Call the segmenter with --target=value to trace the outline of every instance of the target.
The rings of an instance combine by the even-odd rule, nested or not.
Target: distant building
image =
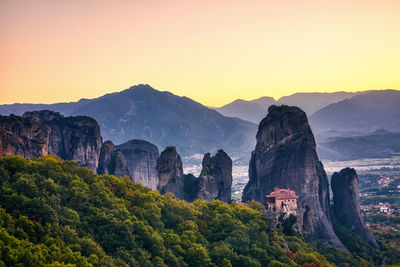
[[[388,186],[393,180],[388,177],[382,177],[382,178],[378,180],[378,184],[384,186]]]
[[[394,210],[390,209],[390,207],[389,203],[379,203],[379,211],[382,213],[392,213],[393,211]]]
[[[268,195],[266,195],[267,199],[268,210],[274,211],[275,212],[279,214],[279,213],[283,213],[292,214],[297,216],[298,214],[298,210],[297,205],[298,197],[293,190],[287,189],[285,189],[275,188],[273,192],[272,192]]]

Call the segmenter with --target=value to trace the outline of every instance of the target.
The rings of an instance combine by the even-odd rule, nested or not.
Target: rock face
[[[77,102],[51,104],[47,105],[39,104],[24,104],[0,105],[0,114],[4,115],[13,113],[19,115],[31,110],[49,109],[69,116],[84,115],[89,116],[97,120],[101,128],[104,140],[111,140],[115,144],[121,144],[135,138],[149,141],[164,149],[167,145],[175,144],[180,154],[186,156],[215,150],[223,147],[229,154],[238,157],[248,157],[251,149],[254,145],[253,135],[256,130],[257,125],[237,118],[227,117],[186,97],[181,97],[168,92],[162,92],[154,89],[148,85],[143,84],[133,86],[123,91],[106,95],[93,99],[82,99]]]
[[[50,127],[40,122],[34,121],[18,116],[12,115],[8,116],[0,116],[0,156],[19,155],[29,159],[48,154],[49,148],[49,143]]]
[[[199,179],[199,192],[197,198],[202,198],[209,201],[214,199],[218,199],[224,202],[229,202],[231,199],[232,173],[232,161],[230,157],[222,150],[218,150],[217,154],[211,158],[209,153],[205,154],[202,163],[202,170]]]
[[[217,183],[215,178],[215,174],[212,173],[214,168],[213,167],[211,161],[210,153],[206,153],[203,158],[202,163],[202,169],[200,175],[198,179],[198,190],[196,198],[201,198],[205,200],[210,201],[216,199],[218,195],[218,188]]]
[[[100,151],[99,162],[97,170],[98,175],[99,174],[114,174],[114,160],[115,148],[114,144],[110,141],[107,141],[103,143]]]
[[[89,169],[96,170],[98,163],[102,139],[99,126],[95,120],[86,116],[70,117],[65,117],[56,112],[45,110],[44,111],[26,112],[22,117],[16,116],[2,116],[0,124],[1,126],[0,135],[2,140],[0,142],[2,151],[1,155],[17,154],[27,158],[46,155],[52,153],[56,154],[65,160],[72,160],[76,161],[82,166],[88,167]]]
[[[339,222],[357,234],[368,243],[375,248],[380,249],[373,235],[367,230],[360,212],[359,189],[358,177],[356,171],[350,168],[346,168],[333,174],[331,180],[331,186],[333,194],[334,212]]]
[[[184,195],[185,178],[183,172],[182,162],[181,158],[177,152],[175,147],[169,146],[163,151],[157,161],[156,169],[158,174],[159,180],[157,187],[158,190],[163,194],[170,192],[174,194],[174,196],[180,199],[184,199],[185,193]]]
[[[146,141],[140,140],[132,140],[123,144],[116,146],[116,150],[121,152],[124,157],[125,157],[128,170],[131,177],[133,181],[138,182],[154,190],[157,188],[158,180],[158,176],[157,172],[155,168],[159,157],[159,152],[157,146]]]
[[[132,140],[123,144],[116,146],[110,141],[106,141],[103,145],[101,150],[98,171],[99,174],[111,174],[119,177],[124,176],[129,176],[133,181],[138,182],[145,186],[149,187],[154,190],[157,186],[158,182],[158,175],[156,169],[156,162],[159,156],[158,148],[154,145],[146,141],[140,140]]]
[[[222,201],[227,202],[231,200],[232,170],[232,161],[228,155],[223,150],[219,150],[215,156],[211,157],[209,152],[204,155],[201,174],[198,178],[191,174],[184,175],[183,172],[181,159],[175,148],[176,147],[167,147],[161,154],[161,155],[157,162],[157,170],[159,178],[159,183],[157,188],[161,193],[172,192],[177,198],[184,199],[188,201],[192,201],[198,198],[201,198],[208,201],[219,199]]]
[[[340,248],[346,249],[334,232],[331,221],[329,209],[329,197],[328,182],[325,172],[316,152],[316,144],[305,113],[297,107],[281,106],[271,106],[268,110],[268,115],[260,123],[256,137],[257,141],[256,148],[252,153],[249,165],[249,181],[244,190],[242,200],[247,201],[253,199],[266,204],[266,195],[273,191],[275,187],[292,189],[299,196],[298,207],[299,216],[298,220],[302,232],[306,234],[314,234],[320,239]]]
[[[99,164],[97,170],[97,174],[109,174],[114,175],[118,177],[126,176],[131,177],[130,174],[125,157],[119,150],[115,150],[114,144],[110,141],[107,141],[103,143],[100,154]]]
[[[198,198],[199,188],[199,179],[192,174],[191,173],[189,174],[185,174],[184,177],[184,199],[189,202],[191,202]]]
[[[127,176],[128,176],[133,180],[134,180],[129,171],[129,170],[126,158],[124,156],[119,150],[116,150],[114,154],[113,163],[113,174],[118,177]]]
[[[97,168],[102,141],[102,138],[100,132],[100,128],[96,120],[86,116],[69,117],[65,117],[58,113],[53,111],[43,110],[24,113],[23,117],[30,120],[40,122],[50,126],[51,130],[49,138],[49,148],[48,153],[53,153],[66,160],[73,160],[77,162],[82,166],[86,167],[95,171]]]

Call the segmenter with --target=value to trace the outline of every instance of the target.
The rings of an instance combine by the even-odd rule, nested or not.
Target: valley
[[[341,267],[400,267],[400,0],[336,1],[186,1],[176,0],[150,1],[127,0],[108,1],[0,0],[0,267]]]
[[[284,105],[268,107],[268,112],[257,127],[250,122],[232,117],[226,117],[191,100],[156,90],[147,85],[138,85],[121,92],[90,100],[69,104],[61,104],[63,108],[69,107],[76,116],[65,116],[52,110],[26,111],[21,115],[0,116],[0,154],[4,156],[7,175],[14,175],[7,162],[13,162],[13,154],[32,160],[56,161],[62,164],[74,161],[100,179],[111,177],[139,184],[148,190],[191,205],[204,201],[208,203],[224,203],[246,207],[262,213],[263,222],[268,222],[269,232],[277,231],[287,237],[296,236],[305,240],[311,246],[310,253],[321,253],[331,262],[348,263],[360,260],[367,264],[373,264],[399,261],[396,256],[399,227],[398,219],[400,208],[398,204],[400,159],[397,143],[398,133],[380,129],[365,135],[350,129],[330,130],[318,133],[315,137],[306,113],[298,107]],[[268,205],[265,196],[273,190],[281,192],[279,188],[292,192],[298,201],[292,208],[293,214],[268,209],[269,213],[263,212]],[[123,99],[126,104],[118,106],[119,112],[128,107],[122,121],[114,122],[121,114],[97,112],[98,108]],[[116,138],[117,142],[129,136],[148,137],[157,140],[155,144],[145,140],[131,139],[121,144],[108,140],[103,136]],[[155,113],[143,114],[149,106],[163,114],[174,118],[170,121],[155,117]],[[121,259],[98,236],[94,242],[99,242],[115,260]],[[303,253],[304,251],[282,244],[287,253]],[[136,194],[127,190],[128,203]],[[239,264],[240,258],[230,257],[229,262]],[[259,258],[258,262],[273,262],[272,258]],[[78,114],[95,114],[100,122],[88,116]],[[21,106],[15,105],[0,108],[11,110]],[[59,108],[60,104],[45,106],[51,109]],[[391,237],[390,246],[384,243],[387,236]],[[161,261],[168,262],[169,258],[163,253]],[[185,255],[184,262],[189,262],[193,259]],[[147,261],[140,257],[134,257],[136,261]],[[341,255],[332,257],[333,250]],[[351,255],[345,255],[342,251],[350,251]],[[38,217],[41,224],[45,215]],[[293,262],[300,262],[294,255]],[[165,145],[174,142],[177,146]],[[271,99],[260,99],[261,103]],[[212,249],[208,244],[205,251]],[[217,257],[209,260],[218,262]]]

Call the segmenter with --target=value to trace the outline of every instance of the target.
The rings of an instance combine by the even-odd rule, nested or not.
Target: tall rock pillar
[[[275,187],[288,188],[295,191],[299,198],[298,205],[299,216],[298,220],[302,233],[315,235],[321,240],[326,241],[337,247],[346,249],[333,230],[329,210],[329,198],[328,181],[322,164],[319,160],[316,151],[316,144],[305,113],[300,108],[282,105],[284,106],[269,106],[268,114],[260,123],[256,137],[257,141],[255,149],[252,154],[249,166],[249,181],[244,190],[242,200],[247,201],[253,199],[265,204],[266,200],[265,196],[273,191]]]

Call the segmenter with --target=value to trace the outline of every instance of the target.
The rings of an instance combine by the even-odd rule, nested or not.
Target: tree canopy
[[[20,264],[28,266],[60,265],[85,266],[297,266],[332,266],[326,258],[300,236],[285,236],[282,231],[271,227],[261,214],[259,205],[252,204],[255,210],[243,204],[234,202],[227,204],[220,201],[209,202],[200,200],[189,203],[175,198],[170,194],[162,195],[128,179],[105,175],[100,176],[72,161],[63,161],[53,155],[29,160],[16,156],[0,158],[0,266],[16,266]],[[342,261],[347,261],[347,253]]]

